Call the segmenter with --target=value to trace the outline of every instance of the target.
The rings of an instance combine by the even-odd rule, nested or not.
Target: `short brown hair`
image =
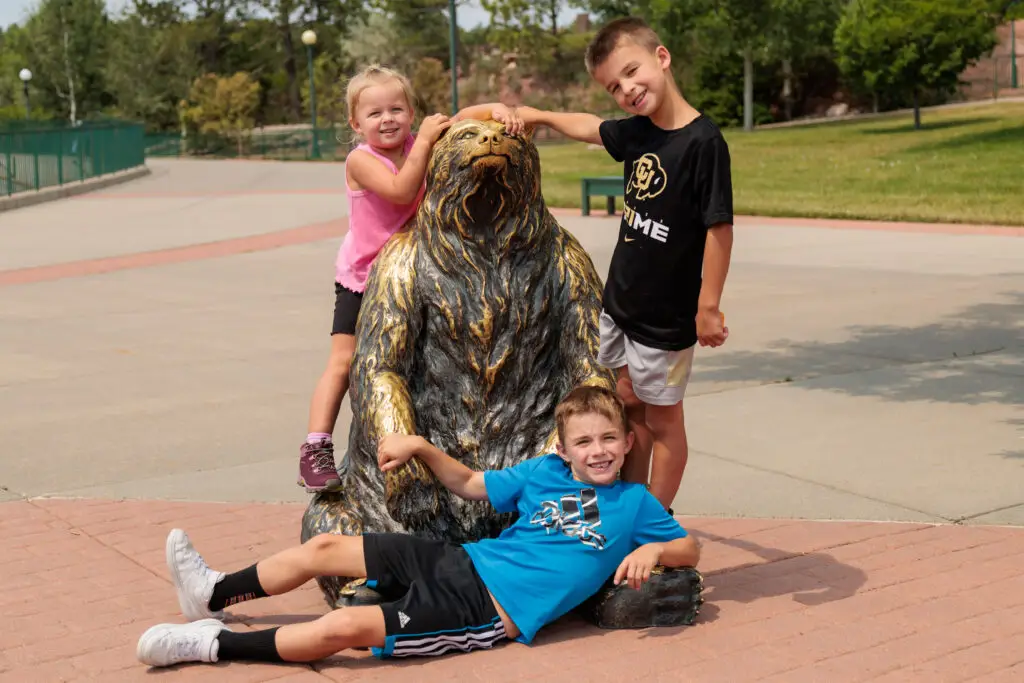
[[[591,73],[604,62],[616,48],[622,39],[628,39],[653,53],[662,43],[656,32],[642,19],[637,17],[621,17],[610,22],[601,28],[586,49],[585,58],[586,69]]]
[[[556,427],[559,440],[564,444],[566,424],[571,417],[587,414],[599,414],[620,425],[625,433],[629,433],[629,424],[623,401],[615,392],[604,387],[587,385],[578,387],[569,393],[557,406],[555,412]]]

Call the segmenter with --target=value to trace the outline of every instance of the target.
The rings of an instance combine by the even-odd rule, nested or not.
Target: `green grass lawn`
[[[724,130],[732,155],[735,213],[745,215],[818,217],[1024,225],[1024,102],[922,112],[923,130],[913,131],[911,116],[863,122],[846,122],[754,131]],[[580,207],[580,177],[597,175],[621,175],[622,169],[602,149],[590,150],[580,143],[541,145],[544,198],[550,206]],[[591,197],[591,211],[604,212],[604,198]]]

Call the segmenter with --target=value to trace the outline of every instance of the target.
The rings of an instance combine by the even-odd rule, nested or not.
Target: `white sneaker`
[[[216,612],[211,611],[208,605],[213,593],[215,584],[224,577],[224,573],[211,570],[197,551],[193,547],[186,533],[178,528],[169,533],[166,543],[166,562],[176,590],[180,607],[185,617],[191,621],[212,618],[221,619],[224,615],[223,610]]]
[[[141,636],[137,646],[137,657],[140,662],[152,666],[169,666],[184,662],[200,662],[213,663],[218,661],[218,635],[223,630],[227,630],[223,623],[215,619],[208,619],[185,624],[162,624],[151,627]]]

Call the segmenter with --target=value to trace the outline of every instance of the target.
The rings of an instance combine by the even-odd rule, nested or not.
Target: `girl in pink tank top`
[[[424,119],[416,136],[411,133],[414,98],[409,80],[395,71],[374,65],[352,78],[347,87],[347,103],[351,128],[365,141],[348,155],[346,162],[346,186],[349,205],[349,227],[336,258],[335,306],[331,351],[327,366],[316,387],[311,403],[307,438],[300,448],[299,484],[311,492],[335,488],[340,484],[334,459],[332,435],[343,398],[349,386],[349,370],[355,347],[355,329],[363,293],[371,267],[383,246],[414,214],[424,194],[424,179],[430,151],[440,135],[450,124],[447,116],[435,114]]]

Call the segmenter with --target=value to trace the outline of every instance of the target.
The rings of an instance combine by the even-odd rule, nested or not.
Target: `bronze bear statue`
[[[339,466],[341,489],[314,494],[302,520],[302,542],[320,533],[406,532],[459,543],[497,535],[513,521],[485,502],[464,501],[448,491],[416,460],[384,475],[377,465],[378,437],[390,433],[418,434],[473,470],[500,469],[555,450],[554,409],[561,398],[577,385],[592,384],[614,388],[613,374],[597,363],[602,283],[587,252],[550,214],[541,195],[539,155],[530,135],[512,136],[497,122],[468,120],[454,123],[434,147],[428,166],[425,197],[413,219],[384,246],[371,271],[358,320],[349,394],[353,413],[347,452]],[[375,601],[371,590],[347,585],[352,577],[318,577],[319,585],[331,607]]]

